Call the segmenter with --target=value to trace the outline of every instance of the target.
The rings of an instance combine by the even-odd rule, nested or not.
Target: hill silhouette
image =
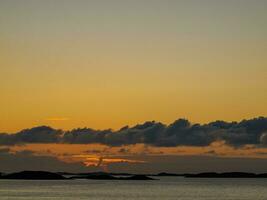
[[[86,179],[103,180],[157,180],[145,175],[139,175],[123,176],[115,176],[110,174],[104,173],[95,173],[83,176],[74,176],[70,178],[73,179]]]
[[[227,172],[223,173],[209,172],[205,172],[207,173],[191,174],[186,174],[185,177],[188,178],[267,178],[267,173],[263,174],[258,174],[242,172]]]
[[[179,176],[187,178],[267,178],[267,173],[263,173],[259,174],[243,172],[225,172],[223,173],[209,172],[194,174],[181,174],[167,173],[163,172],[158,174],[139,174],[117,173],[96,172],[88,173],[79,173],[75,174],[75,173],[62,172],[56,173],[44,171],[22,171],[18,172],[6,174],[0,172],[0,179],[12,179],[35,180],[54,180],[77,179],[82,179],[105,180],[158,180],[150,177],[151,176],[155,176],[159,177],[168,176]],[[64,177],[67,176],[68,178]]]
[[[49,172],[43,171],[23,171],[21,172],[13,173],[0,176],[1,179],[16,179],[33,180],[61,180],[66,179],[65,177],[56,173]]]

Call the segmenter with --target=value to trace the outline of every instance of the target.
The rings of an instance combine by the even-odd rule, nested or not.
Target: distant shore
[[[186,178],[267,178],[267,173],[263,173],[259,174],[243,172],[226,172],[222,173],[210,172],[191,174],[182,174],[168,173],[164,172],[156,174],[141,174],[119,173],[96,172],[88,173],[77,173],[61,172],[53,173],[55,172],[39,171],[23,171],[19,172],[11,173],[4,174],[6,173],[0,173],[0,179],[11,179],[34,180],[51,180],[82,179],[105,180],[157,180],[161,177],[168,176],[178,176]],[[158,177],[157,179],[152,177]]]

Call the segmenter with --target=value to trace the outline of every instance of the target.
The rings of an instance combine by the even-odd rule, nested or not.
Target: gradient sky
[[[127,124],[131,125],[148,120],[155,120],[169,123],[178,118],[184,117],[196,122],[205,122],[218,119],[228,120],[228,121],[267,115],[267,25],[267,1],[236,0],[232,1],[206,0],[163,1],[159,0],[131,1],[127,0],[99,1],[68,0],[60,1],[44,0],[0,0],[0,85],[1,99],[0,131],[13,132],[25,128],[43,124],[65,129],[87,126],[97,128],[118,128]]]
[[[121,172],[156,172],[165,171],[172,172],[217,171],[243,171],[266,172],[267,154],[267,133],[266,118],[252,119],[261,116],[267,116],[267,0],[176,0],[56,0],[0,0],[0,134],[0,171],[13,171],[34,169],[72,171],[94,171],[105,170]],[[119,146],[106,142],[105,136],[100,143],[97,137],[92,143],[88,137],[104,133],[90,129],[73,131],[70,141],[64,141],[64,135],[57,141],[58,131],[47,127],[29,129],[24,132],[17,132],[23,129],[44,125],[65,130],[81,127],[100,129],[110,128],[117,130],[127,124],[132,128],[109,133],[110,141],[122,141]],[[242,121],[236,124],[226,124],[222,122],[201,126],[195,129],[193,123],[207,123],[215,120]],[[139,143],[145,139],[157,138],[156,143]],[[150,120],[155,120],[166,124],[161,126],[155,122],[134,126]],[[185,121],[174,121],[180,118],[190,119],[191,125],[185,125]],[[161,140],[171,142],[160,147]],[[127,139],[137,139],[135,143]],[[156,132],[151,135],[150,128]],[[10,135],[3,132],[18,134]],[[183,135],[185,129],[188,135]],[[55,136],[55,140],[48,139]],[[74,140],[80,137],[81,141]]]

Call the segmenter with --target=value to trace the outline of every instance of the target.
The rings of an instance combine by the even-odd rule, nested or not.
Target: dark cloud
[[[98,170],[100,170],[94,167],[86,167],[81,163],[78,162],[74,163],[67,163],[57,159],[57,158],[49,156],[35,155],[34,152],[30,151],[23,151],[14,153],[10,153],[7,149],[1,149],[0,152],[0,171],[3,172],[13,172],[23,170],[35,170],[52,171],[56,172],[57,171],[80,172],[94,171]]]
[[[267,145],[267,132],[266,132],[262,134],[261,133],[260,139],[260,143],[263,145]]]
[[[224,141],[229,145],[236,147],[240,147],[249,144],[260,146],[267,145],[267,118],[262,117],[252,119],[239,122],[232,122],[216,121],[201,125],[202,124],[191,124],[187,119],[179,119],[169,125],[166,125],[155,121],[151,121],[131,127],[126,126],[117,131],[112,131],[111,129],[103,130],[95,130],[90,128],[76,129],[69,131],[56,130],[46,126],[37,127],[21,131],[15,134],[8,134],[4,133],[0,134],[0,145],[9,145],[31,143],[58,143],[81,144],[85,144],[98,143],[110,146],[116,146],[129,145],[141,143],[154,146],[163,146],[167,147],[176,146],[206,146],[215,141]]]
[[[0,148],[0,154],[3,154],[11,152],[10,151],[10,149],[8,148]]]
[[[55,143],[60,142],[61,137],[60,137],[63,132],[60,130],[56,130],[50,127],[46,126],[39,126],[41,127],[36,127],[29,129],[25,129],[15,134],[11,134],[1,133],[0,136],[0,145],[12,145],[16,144],[33,143]]]
[[[143,163],[126,163],[128,162],[112,163],[108,164],[108,170],[112,172],[149,173],[157,173],[161,172],[176,173],[194,173],[214,171],[219,172],[242,171],[248,172],[261,173],[265,173],[267,169],[267,159],[253,158],[231,158],[227,157],[205,156],[188,156],[166,155],[138,155],[134,156],[126,156],[121,158],[127,159],[142,160],[147,161]]]
[[[107,163],[107,169],[109,172],[126,173],[157,173],[161,172],[178,173],[194,173],[212,171],[222,172],[233,171],[241,171],[263,173],[267,171],[267,159],[253,158],[233,158],[210,156],[188,156],[166,155],[128,155],[124,156],[113,157],[113,158],[146,161],[142,163],[127,162]],[[84,166],[83,163],[77,162],[75,163],[65,162],[51,156],[37,155],[36,153],[29,151],[24,151],[12,153],[6,148],[0,151],[0,172],[12,172],[24,170],[36,170],[51,171],[55,172],[59,171],[76,172],[94,172],[103,170],[102,168],[95,166]],[[99,165],[103,162],[103,158],[99,160]]]
[[[120,148],[118,152],[121,153],[129,153],[129,149],[125,148]]]

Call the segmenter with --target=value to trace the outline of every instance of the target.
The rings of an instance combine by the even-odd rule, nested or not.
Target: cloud
[[[238,147],[250,144],[255,145],[264,145],[266,142],[265,132],[267,131],[267,118],[261,117],[239,122],[231,122],[217,121],[202,125],[198,124],[191,124],[187,119],[179,119],[168,126],[155,121],[147,122],[131,127],[124,127],[118,131],[106,130],[101,131],[90,129],[76,129],[66,132],[63,137],[63,141],[67,143],[77,143],[81,144],[94,143],[99,143],[111,146],[115,146],[128,145],[142,143],[149,145],[156,146],[170,147],[175,146],[207,146],[216,141],[225,141],[225,143],[231,146]]]
[[[249,158],[231,158],[227,157],[205,156],[189,156],[167,155],[149,155],[145,156],[131,156],[131,159],[139,160],[141,159],[147,162],[137,164],[124,162],[118,163],[109,163],[107,167],[109,171],[113,172],[148,173],[157,173],[161,172],[178,173],[195,173],[211,171],[221,172],[238,171],[252,172],[261,173],[265,173],[267,168],[267,159]],[[127,159],[127,157],[124,158]]]
[[[266,132],[262,134],[261,133],[260,139],[260,143],[263,145],[267,145],[267,132]]]
[[[37,155],[33,153],[35,152],[29,151],[22,151],[14,153],[9,152],[8,149],[2,149],[0,152],[0,171],[3,172],[13,172],[23,170],[32,170],[57,171],[82,172],[86,172],[91,170],[94,171],[97,169],[92,167],[90,168],[86,167],[82,162],[78,162],[72,163],[68,162],[68,163],[51,156]]]
[[[267,118],[263,117],[259,117],[248,120],[243,120],[240,122],[234,122],[216,121],[201,125],[202,124],[193,124],[185,119],[179,119],[168,125],[163,124],[159,122],[150,121],[130,127],[126,126],[117,131],[114,131],[110,129],[104,130],[97,130],[89,128],[80,128],[67,131],[58,130],[45,126],[37,127],[30,129],[23,130],[14,134],[10,134],[4,133],[0,134],[0,145],[10,145],[32,143],[56,143],[79,144],[90,144],[97,143],[112,146],[119,146],[139,144],[140,143],[152,146],[166,147],[185,146],[207,146],[216,141],[223,141],[228,145],[238,148],[246,145],[265,146],[267,143]]]
[[[34,143],[55,143],[60,142],[61,137],[60,137],[63,132],[61,130],[57,130],[47,126],[38,126],[40,127],[36,127],[29,129],[25,129],[17,133],[13,134],[1,133],[0,136],[0,145],[13,145],[17,144]]]
[[[3,154],[11,152],[10,151],[10,149],[8,148],[0,148],[0,154]]]
[[[209,171],[225,172],[226,171],[244,171],[261,173],[266,172],[267,159],[254,158],[224,157],[201,155],[150,155],[146,154],[122,155],[112,155],[100,157],[91,155],[77,155],[78,159],[71,161],[66,161],[51,155],[41,155],[40,152],[35,152],[28,150],[17,151],[15,152],[6,148],[2,148],[0,151],[0,172],[11,172],[25,170],[41,170],[59,172],[57,171],[78,172],[93,172],[105,170],[112,172],[123,173],[121,172],[130,173],[157,173],[161,172],[180,173],[189,173]],[[215,153],[211,151],[206,153]],[[70,157],[74,155],[66,155]]]

